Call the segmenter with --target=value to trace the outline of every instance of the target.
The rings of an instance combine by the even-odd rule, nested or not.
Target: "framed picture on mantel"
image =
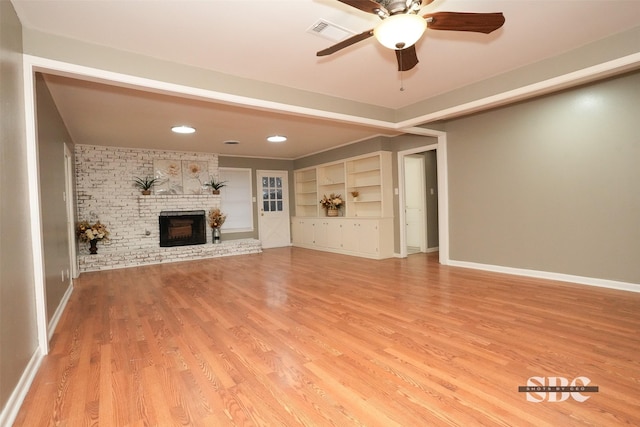
[[[209,181],[208,161],[182,160],[154,160],[154,175],[158,180],[154,187],[156,195],[206,194],[207,190],[205,183]]]
[[[183,188],[184,194],[206,194],[210,193],[206,187],[205,183],[210,181],[207,161],[182,161],[182,166]]]
[[[158,180],[154,187],[155,194],[160,195],[183,194],[182,173],[182,168],[181,161],[177,160],[154,160],[154,172],[155,176]]]

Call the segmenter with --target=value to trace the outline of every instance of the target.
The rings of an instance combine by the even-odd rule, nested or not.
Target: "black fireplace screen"
[[[193,245],[202,244],[206,243],[206,237],[205,210],[199,211],[162,211],[159,216],[160,240],[160,246],[163,247]]]

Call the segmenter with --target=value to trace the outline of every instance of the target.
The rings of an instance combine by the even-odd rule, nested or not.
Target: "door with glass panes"
[[[290,222],[288,192],[288,171],[259,171],[257,173],[257,181],[259,190],[258,194],[260,199],[258,205],[258,218],[259,238],[263,248],[269,248],[287,246],[291,245],[290,238]]]

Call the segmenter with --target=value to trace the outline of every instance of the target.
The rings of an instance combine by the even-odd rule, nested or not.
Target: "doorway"
[[[425,158],[420,154],[413,154],[404,157],[405,195],[405,219],[406,231],[405,229],[407,255],[420,252],[425,252],[427,247],[427,236],[426,197]]]
[[[438,199],[439,193],[437,144],[405,151],[398,153],[399,176],[400,236],[400,256],[405,257],[409,254],[435,252],[439,250],[439,208]]]
[[[273,248],[277,247],[290,246],[290,224],[288,188],[288,171],[256,171],[260,202],[258,206],[259,213],[258,220],[259,238],[263,248]]]

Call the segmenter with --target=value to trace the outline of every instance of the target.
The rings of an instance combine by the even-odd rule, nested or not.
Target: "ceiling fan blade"
[[[407,48],[399,50],[395,50],[396,56],[398,63],[398,71],[406,71],[410,70],[416,66],[419,61],[417,57],[417,53],[414,45]]]
[[[316,56],[326,56],[334,53],[349,46],[373,36],[373,30],[368,30],[366,31],[348,38],[326,49],[317,52]]]
[[[387,10],[383,6],[376,2],[372,0],[338,0],[338,1],[368,13],[377,14],[377,10]]]
[[[505,19],[502,13],[477,13],[455,12],[437,12],[422,16],[426,19],[432,18],[427,27],[428,29],[439,30],[462,31],[478,32],[488,34],[500,28],[504,24]]]

